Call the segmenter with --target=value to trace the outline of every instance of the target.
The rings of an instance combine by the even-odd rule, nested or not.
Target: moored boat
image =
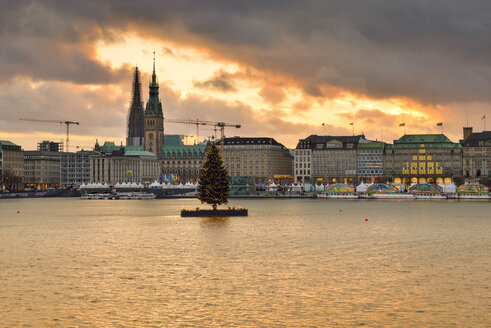
[[[489,189],[487,186],[477,183],[466,183],[461,185],[457,188],[456,199],[465,200],[490,200],[489,193]]]
[[[322,198],[339,199],[358,199],[359,197],[359,196],[352,194],[334,194],[326,193],[324,194],[319,194],[318,193],[317,198]]]
[[[115,195],[110,193],[92,193],[90,194],[85,194],[80,197],[80,199],[87,200],[89,200],[114,199]]]
[[[371,199],[414,199],[414,197],[412,194],[402,193],[394,193],[390,194],[390,193],[385,194],[381,193],[374,193],[376,194],[372,194],[368,197]]]
[[[324,198],[345,199],[357,199],[358,197],[355,193],[355,187],[349,184],[344,183],[339,183],[330,185],[326,188],[326,192],[317,195],[317,198]]]

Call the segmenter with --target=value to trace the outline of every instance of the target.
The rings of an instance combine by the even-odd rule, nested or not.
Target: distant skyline
[[[42,139],[65,140],[65,125],[19,121],[19,118],[52,119],[79,121],[81,126],[71,126],[70,147],[92,147],[96,139],[125,143],[133,69],[137,64],[142,74],[143,101],[147,102],[153,52],[156,51],[156,66],[165,118],[201,119],[242,124],[242,129],[226,130],[227,136],[271,136],[288,147],[295,147],[298,140],[313,134],[352,135],[352,121],[356,134],[364,133],[368,139],[391,142],[405,133],[442,133],[437,123],[443,121],[443,131],[453,141],[457,142],[467,121],[477,132],[483,129],[483,114],[489,119],[491,104],[491,3],[474,1],[415,1],[397,2],[375,1],[267,1],[100,1],[96,2],[36,1],[0,1],[0,139],[11,140],[26,149],[34,149]],[[165,123],[165,133],[195,135],[195,126]],[[213,134],[213,130],[201,128],[200,137]]]

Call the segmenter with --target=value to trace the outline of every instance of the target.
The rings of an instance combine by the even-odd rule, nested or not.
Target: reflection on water
[[[213,217],[209,218],[201,218],[201,225],[205,228],[224,228],[228,225],[230,218],[226,217]]]
[[[156,327],[315,327],[338,326],[482,327],[491,325],[491,259],[491,232],[490,203],[464,202],[433,202],[290,200],[233,200],[232,206],[242,205],[249,208],[249,217],[227,218],[179,218],[180,209],[200,206],[196,200],[106,201],[84,201],[73,199],[33,199],[29,200],[1,200],[0,205],[0,327],[94,327],[115,326]]]

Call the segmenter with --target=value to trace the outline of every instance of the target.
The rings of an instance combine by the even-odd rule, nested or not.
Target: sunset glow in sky
[[[76,4],[60,1],[34,2],[3,2],[0,14],[0,139],[10,140],[31,150],[43,139],[60,140],[65,138],[65,127],[61,125],[20,121],[19,118],[50,119],[80,121],[80,126],[71,127],[71,146],[92,147],[95,140],[124,142],[134,66],[138,65],[143,74],[143,95],[147,98],[154,50],[165,118],[198,119],[242,124],[243,129],[226,131],[228,136],[270,136],[289,147],[294,147],[300,138],[323,133],[334,135],[348,135],[352,133],[350,122],[355,122],[355,133],[364,133],[370,139],[391,142],[405,132],[398,124],[406,122],[406,133],[441,133],[436,122],[444,122],[444,133],[456,142],[466,121],[478,131],[483,129],[482,116],[489,112],[491,105],[491,22],[483,13],[491,10],[455,1],[424,3],[418,1],[387,5],[383,2],[310,1],[308,6],[296,1],[249,1],[241,3],[218,1],[155,2],[151,1],[110,1]],[[165,124],[165,133],[194,135],[187,140],[192,142],[196,134],[195,126]],[[201,129],[200,138],[213,134],[213,130]]]

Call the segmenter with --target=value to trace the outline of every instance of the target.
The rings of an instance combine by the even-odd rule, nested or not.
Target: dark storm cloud
[[[258,69],[284,74],[295,78],[306,92],[317,97],[323,96],[323,86],[328,85],[376,98],[395,97],[408,97],[422,102],[437,103],[489,100],[491,95],[491,1],[461,1],[455,0],[415,1],[333,1],[313,0],[305,2],[293,0],[207,1],[87,1],[79,2],[46,0],[42,2],[18,1],[3,1],[0,25],[2,48],[0,64],[11,68],[0,71],[0,78],[8,78],[15,74],[31,74],[41,78],[65,79],[69,76],[81,83],[88,80],[112,81],[118,79],[118,74],[103,64],[96,62],[91,51],[84,48],[95,40],[117,41],[117,35],[126,31],[137,31],[143,35],[207,47],[220,56],[250,65]],[[64,53],[53,54],[43,47],[15,47],[15,41],[20,39],[29,44],[48,42],[48,48],[57,49],[57,42],[66,45],[73,59],[66,59]],[[50,58],[60,64],[62,72],[47,73],[54,65],[33,69]],[[91,74],[84,76],[72,67],[78,65],[92,65]],[[79,46],[86,50],[76,52]]]
[[[198,88],[215,90],[223,92],[237,92],[237,86],[231,75],[223,71],[218,71],[210,79],[203,81],[193,81],[193,85]]]
[[[104,30],[95,24],[76,20],[72,21],[66,17],[61,15],[54,9],[36,2],[18,1],[2,1],[0,15],[0,82],[8,80],[18,76],[30,77],[34,80],[43,80],[64,81],[85,84],[105,84],[121,81],[129,71],[129,66],[124,66],[119,69],[112,69],[108,63],[101,63],[96,57],[96,50],[93,42],[100,40],[113,41],[117,39],[112,32]]]

